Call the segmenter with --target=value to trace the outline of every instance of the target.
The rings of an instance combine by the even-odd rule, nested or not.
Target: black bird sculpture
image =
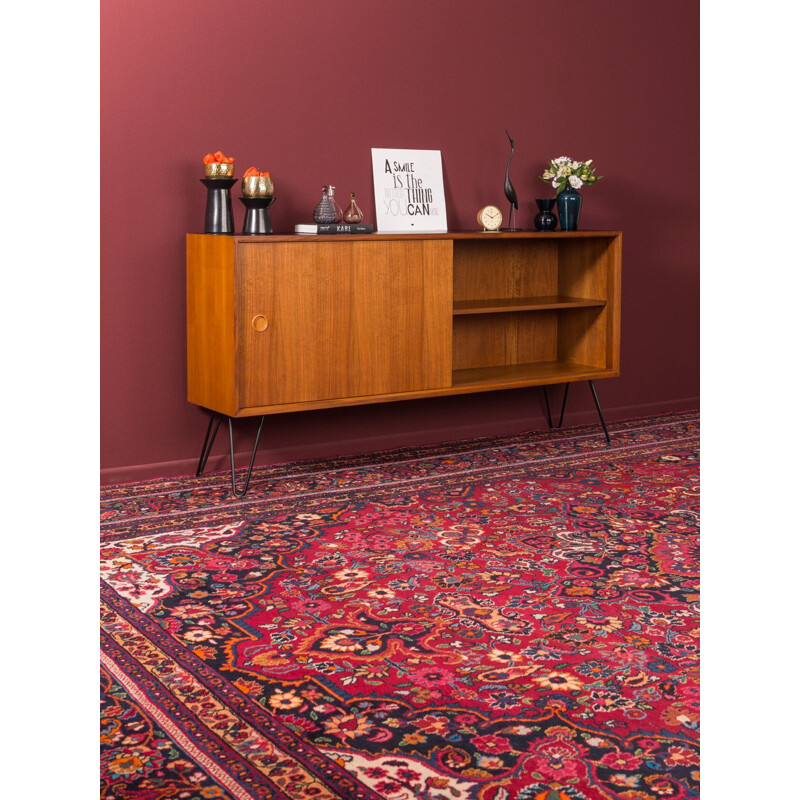
[[[508,160],[505,179],[504,188],[505,195],[510,203],[509,222],[510,226],[507,230],[517,230],[516,225],[516,211],[519,206],[516,193],[509,176],[510,166],[514,153],[514,142],[506,128],[507,136],[511,145],[511,152]]]

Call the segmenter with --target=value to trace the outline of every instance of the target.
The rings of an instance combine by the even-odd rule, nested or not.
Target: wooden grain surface
[[[244,243],[239,245],[239,258],[237,322],[241,406],[278,404],[438,388],[449,385],[451,379],[452,297],[451,243],[444,241],[364,241],[343,243],[318,242],[298,248],[286,242],[267,247]],[[260,314],[270,321],[265,331],[254,330],[252,319]]]
[[[502,389],[618,376],[619,370],[622,233],[612,231],[583,231],[574,233],[474,233],[306,237],[298,236],[233,237],[192,234],[187,236],[187,356],[189,401],[234,417]]]
[[[234,243],[231,237],[189,234],[187,238],[187,371],[188,401],[233,416],[238,410],[234,389],[235,380],[234,305],[233,259]]]

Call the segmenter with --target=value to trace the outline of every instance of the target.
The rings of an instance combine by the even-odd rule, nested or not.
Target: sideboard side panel
[[[233,317],[234,298],[233,275],[233,257],[234,245],[231,237],[188,234],[187,239],[187,385],[189,402],[233,416],[237,413],[235,398],[235,351]]]

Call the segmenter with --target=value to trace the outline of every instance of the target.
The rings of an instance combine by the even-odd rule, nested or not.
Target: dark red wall
[[[622,377],[596,385],[609,419],[699,405],[699,11],[695,0],[649,3],[636,0],[566,1],[506,0],[493,6],[456,0],[342,3],[251,1],[232,3],[105,0],[101,8],[101,390],[101,465],[104,483],[193,470],[208,418],[185,400],[184,234],[202,230],[205,205],[201,157],[218,148],[236,157],[239,176],[250,165],[272,172],[277,198],[271,212],[275,232],[290,232],[296,222],[309,222],[322,184],[334,183],[341,201],[354,190],[368,222],[374,220],[370,147],[442,150],[449,228],[474,230],[476,209],[491,202],[508,211],[502,185],[508,153],[507,127],[517,143],[511,176],[520,198],[519,226],[532,227],[535,198],[551,192],[537,177],[551,157],[592,158],[604,180],[585,191],[581,228],[623,229]],[[540,395],[532,389],[268,417],[259,461],[266,462],[543,427]],[[589,390],[579,385],[571,393],[567,423],[594,420]],[[244,212],[233,191],[235,222],[240,231]],[[246,423],[236,449],[248,446]],[[223,466],[221,442],[211,463]]]

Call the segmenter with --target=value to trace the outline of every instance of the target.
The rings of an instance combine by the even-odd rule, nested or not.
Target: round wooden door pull
[[[251,324],[254,330],[258,332],[262,332],[266,330],[269,324],[268,319],[263,315],[257,315],[253,317]]]

